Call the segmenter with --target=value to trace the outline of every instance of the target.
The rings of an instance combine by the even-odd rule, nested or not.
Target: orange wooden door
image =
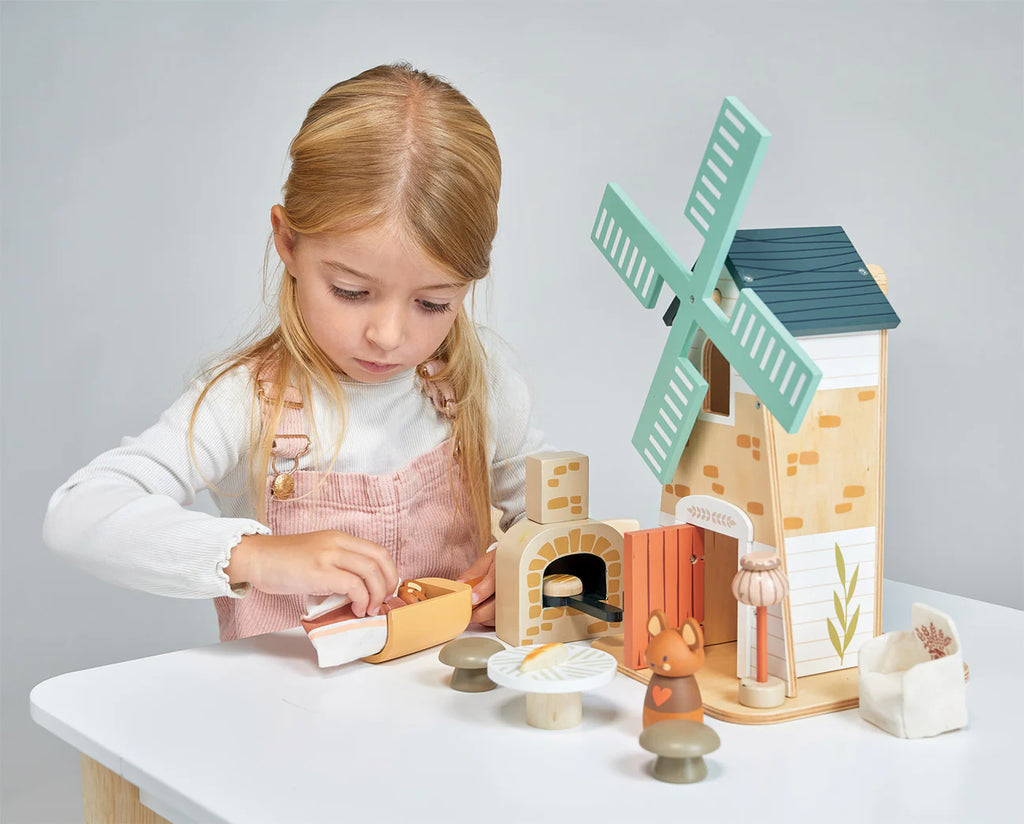
[[[625,533],[624,543],[625,560],[624,573],[624,665],[632,669],[645,668],[644,654],[648,641],[647,624],[650,613],[659,608],[665,611],[670,626],[678,626],[690,615],[704,622],[704,542],[703,529],[687,524]]]

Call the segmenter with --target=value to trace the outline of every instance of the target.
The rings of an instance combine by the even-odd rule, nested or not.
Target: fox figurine
[[[645,658],[652,671],[643,709],[643,728],[666,719],[686,719],[703,722],[703,709],[701,695],[694,673],[705,663],[703,635],[699,622],[689,616],[679,629],[669,627],[665,612],[659,608],[651,613],[647,628],[651,638],[646,649]]]

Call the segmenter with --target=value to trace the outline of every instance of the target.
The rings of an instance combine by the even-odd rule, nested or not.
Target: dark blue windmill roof
[[[741,289],[752,288],[787,329],[796,336],[890,329],[899,325],[899,319],[841,226],[826,227],[737,230],[725,264],[736,283]]]

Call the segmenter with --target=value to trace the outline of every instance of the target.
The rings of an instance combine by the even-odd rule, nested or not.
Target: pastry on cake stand
[[[523,660],[529,654],[537,651],[532,647],[518,647],[494,654],[488,661],[487,669],[488,677],[499,685],[525,693],[527,721],[531,726],[543,729],[568,729],[579,724],[582,717],[582,704],[581,693],[604,686],[614,678],[617,664],[613,656],[587,646],[567,646],[568,657],[563,662],[547,667],[526,671],[522,670]]]

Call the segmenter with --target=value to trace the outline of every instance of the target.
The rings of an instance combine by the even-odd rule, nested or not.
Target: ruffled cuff
[[[273,534],[269,528],[255,521],[242,521],[236,531],[229,538],[229,544],[225,549],[224,558],[216,566],[218,576],[224,584],[226,590],[223,594],[229,597],[239,599],[243,598],[250,592],[251,584],[247,582],[231,584],[225,570],[230,563],[230,557],[233,550],[240,542],[242,538],[247,535],[259,534],[268,535]]]

